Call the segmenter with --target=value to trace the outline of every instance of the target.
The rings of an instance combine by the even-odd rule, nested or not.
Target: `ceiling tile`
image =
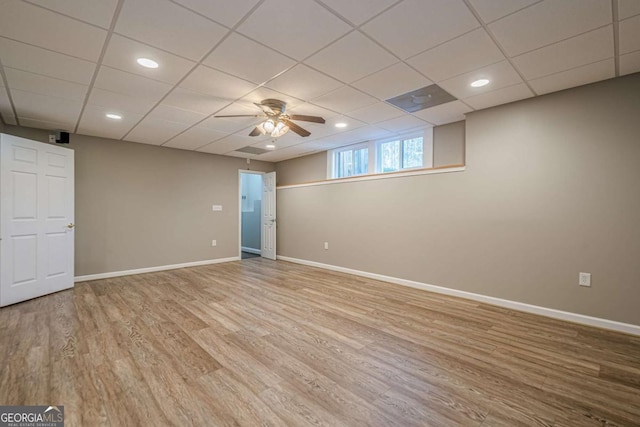
[[[245,136],[237,134],[233,134],[198,149],[197,151],[215,154],[225,154],[240,148],[247,146],[253,145],[255,142],[252,137]]]
[[[316,3],[310,0],[266,0],[238,29],[238,31],[254,39],[264,42],[285,54],[296,59],[301,60],[335,40],[350,30],[350,26]]]
[[[263,46],[239,34],[233,33],[227,38],[204,60],[204,64],[211,67],[242,78],[258,84],[264,83],[289,68],[296,64],[294,61],[279,53],[269,48]]]
[[[347,86],[345,86],[321,97],[314,99],[313,103],[325,108],[333,110],[340,113],[344,113],[375,103],[376,99],[359,91]]]
[[[432,0],[428,2],[421,0],[405,0],[382,14],[363,26],[363,30],[403,59],[411,56],[461,35],[479,26],[478,21],[462,1],[440,0]]]
[[[485,23],[489,23],[540,1],[541,0],[469,0],[474,9],[476,10]]]
[[[640,14],[638,16],[624,20],[619,23],[620,49],[620,54],[629,53],[640,49]]]
[[[115,10],[117,4],[117,0],[30,0],[30,2],[86,22],[108,29],[110,26]]]
[[[615,75],[615,67],[613,58],[607,60],[598,62],[555,74],[540,78],[529,82],[533,89],[539,94],[543,94],[579,86],[614,77]]]
[[[101,66],[98,75],[94,84],[94,87],[122,94],[133,97],[137,97],[149,100],[158,100],[163,96],[171,89],[171,85],[146,78],[108,67]]]
[[[51,96],[80,101],[83,102],[87,94],[88,86],[83,85],[27,72],[5,67],[5,73],[9,86],[12,90],[17,89],[40,94],[47,96]]]
[[[235,0],[231,1],[227,0],[173,0],[178,3],[215,21],[231,28],[260,1],[258,0]]]
[[[125,2],[120,13],[115,29],[119,33],[187,58],[194,60],[200,60],[227,33],[227,29],[205,18],[166,0],[136,0]]]
[[[357,1],[331,0],[321,0],[324,4],[354,24],[358,25],[378,14],[388,7],[397,2],[397,0],[361,0]]]
[[[625,75],[637,72],[640,72],[640,50],[632,53],[620,56],[620,75]]]
[[[385,100],[432,84],[433,82],[423,76],[403,63],[399,63],[362,79],[352,84],[355,87],[381,100]]]
[[[362,142],[384,138],[392,136],[393,133],[375,126],[367,126],[339,134],[329,136],[330,137],[315,141],[317,145],[322,146],[326,149],[330,149]]]
[[[571,38],[561,42],[538,49],[517,57],[513,58],[513,62],[527,80],[533,79],[613,57],[614,53],[613,31],[611,26],[608,26]]]
[[[242,97],[256,88],[256,85],[247,81],[237,78],[225,73],[201,65],[196,68],[179,86],[193,91],[212,95],[219,99],[231,101]]]
[[[618,14],[620,20],[624,19],[640,14],[640,2],[637,0],[618,0]]]
[[[89,84],[95,70],[96,64],[91,62],[69,56],[11,40],[0,38],[0,49],[2,62],[5,67],[10,67],[64,80],[87,85]]]
[[[506,59],[499,49],[491,39],[484,29],[480,28],[413,57],[407,61],[411,65],[434,81],[441,81]]]
[[[396,58],[383,49],[359,32],[355,31],[322,50],[313,56],[307,59],[305,63],[338,79],[348,83],[352,82],[389,66],[397,62]]]
[[[535,96],[525,83],[521,83],[494,91],[477,95],[464,99],[464,102],[477,110],[508,103]]]
[[[138,114],[145,114],[156,104],[157,100],[134,97],[97,88],[93,88],[89,97],[88,104],[105,107],[111,110],[115,113],[121,113],[130,112]]]
[[[178,87],[173,90],[162,102],[164,104],[176,107],[184,110],[188,110],[208,115],[212,114],[229,104],[228,100],[219,99],[207,94],[201,93]]]
[[[297,105],[304,103],[302,100],[298,99],[264,87],[259,87],[254,91],[242,98],[239,102],[247,105],[253,109],[253,103],[259,103],[265,99],[277,99],[285,102],[287,108],[293,108]],[[255,107],[254,111],[261,112],[260,107]]]
[[[398,118],[393,119],[378,123],[375,125],[381,128],[391,132],[398,133],[421,127],[424,128],[433,127],[433,123],[426,122],[411,115],[407,114]]]
[[[207,117],[207,115],[200,113],[175,107],[167,104],[163,102],[152,110],[149,114],[149,117],[180,123],[183,123],[192,126]]]
[[[74,125],[68,122],[64,123],[58,122],[54,122],[42,120],[38,120],[20,117],[20,126],[40,129],[53,130],[64,130],[72,132]]]
[[[333,111],[329,110],[310,103],[303,103],[291,108],[288,112],[291,114],[309,115],[323,117],[324,119],[328,119],[332,117],[337,115],[337,113]]]
[[[19,119],[26,118],[65,124],[65,130],[73,130],[81,110],[82,106],[82,102],[80,101],[42,95],[30,92],[14,89],[11,94],[17,114]]]
[[[395,118],[404,115],[404,112],[383,102],[380,102],[348,113],[348,115],[366,123],[371,124]]]
[[[163,51],[118,35],[114,34],[109,43],[107,50],[103,59],[103,64],[114,68],[152,79],[174,84],[178,82],[185,74],[195,66],[195,62],[190,61]],[[147,58],[158,62],[159,67],[154,69],[147,68],[140,65],[135,61],[139,58]]]
[[[193,127],[176,136],[164,144],[163,145],[167,147],[178,148],[188,150],[195,150],[221,138],[225,137],[227,133],[201,127]]]
[[[302,64],[299,64],[267,83],[266,86],[299,99],[308,100],[323,95],[340,87],[344,84],[336,80],[310,68]]]
[[[564,0],[560,1],[544,1],[492,23],[489,27],[498,41],[510,56],[521,54],[608,24],[612,22],[611,3],[607,1],[597,0]]]
[[[459,99],[463,99],[481,93],[488,92],[519,83],[523,81],[508,61],[503,61],[495,64],[440,82],[439,85],[448,92]],[[490,84],[482,87],[476,88],[471,87],[469,83],[482,78],[490,79]]]
[[[0,35],[24,42],[95,62],[100,54],[107,32],[88,24],[83,23],[20,1],[3,1],[0,16]]]
[[[198,125],[200,127],[230,133],[236,132],[242,129],[253,125],[254,126],[264,120],[263,118],[252,117],[249,115],[257,115],[261,113],[257,106],[235,103],[216,113],[216,116],[233,115],[246,115],[249,117],[235,117],[229,118],[213,117],[209,118]]]
[[[122,120],[115,120],[109,119],[104,115],[112,111],[108,108],[100,106],[91,105],[87,105],[84,111],[79,124],[77,133],[81,134],[99,136],[107,138],[120,139],[139,121],[144,117],[140,114],[130,113],[124,114]]]
[[[160,145],[175,136],[189,127],[189,125],[166,120],[166,119],[147,116],[138,125],[125,136],[125,140],[154,145]]]
[[[458,121],[465,119],[465,114],[473,110],[471,108],[460,101],[453,101],[448,103],[447,103],[419,111],[414,113],[414,115],[436,125],[441,125]]]

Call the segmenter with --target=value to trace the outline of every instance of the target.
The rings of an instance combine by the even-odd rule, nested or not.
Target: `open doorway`
[[[240,173],[240,235],[241,259],[247,259],[261,256],[262,241],[261,237],[263,176],[262,172],[242,171]]]

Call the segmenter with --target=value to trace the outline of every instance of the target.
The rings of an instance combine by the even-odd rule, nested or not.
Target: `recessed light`
[[[273,149],[276,147],[275,144],[266,144],[266,148]]]
[[[470,84],[470,86],[475,88],[484,86],[490,83],[491,82],[487,79],[478,79]]]
[[[137,61],[138,64],[144,67],[154,69],[159,67],[159,65],[156,61],[146,58],[138,58]]]
[[[122,116],[118,114],[112,113],[107,113],[106,116],[107,118],[115,120],[121,120],[122,118]]]
[[[339,128],[343,128],[347,127],[347,124],[343,122],[340,122],[335,124],[335,127]]]

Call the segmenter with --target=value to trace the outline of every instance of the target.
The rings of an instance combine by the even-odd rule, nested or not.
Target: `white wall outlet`
[[[49,143],[55,143],[56,141],[56,136],[55,134],[51,134],[47,137],[49,137]]]
[[[581,286],[590,287],[591,285],[591,275],[590,273],[586,273],[580,272],[579,275],[579,285]]]
[[[212,247],[216,247],[217,245],[217,240],[212,240]]]
[[[212,205],[212,211],[222,211],[222,205]]]
[[[329,249],[329,244],[328,242],[324,242],[324,249],[327,250]]]

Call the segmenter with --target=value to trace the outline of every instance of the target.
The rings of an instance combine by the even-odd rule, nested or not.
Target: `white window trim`
[[[405,172],[409,172],[422,169],[429,169],[433,168],[433,127],[397,135],[393,137],[377,140],[372,140],[344,146],[327,151],[327,180],[340,179],[346,179],[360,177],[365,177],[369,175],[383,175],[391,173]],[[401,141],[419,137],[423,137],[423,165],[412,168],[402,168],[397,171],[387,172],[380,172],[380,157],[378,153],[380,145],[392,141]],[[358,149],[368,147],[368,173],[349,177],[335,178],[335,154],[344,151]]]

